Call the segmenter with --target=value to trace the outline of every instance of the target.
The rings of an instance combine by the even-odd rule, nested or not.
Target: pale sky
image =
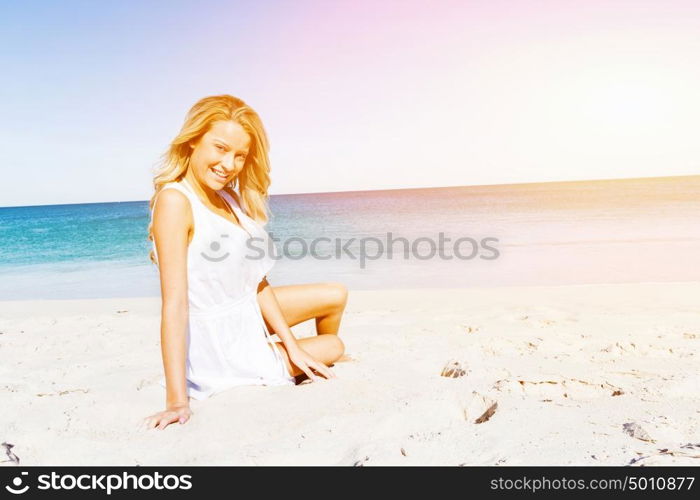
[[[203,96],[228,92],[245,100],[260,113],[271,140],[272,194],[699,174],[700,142],[697,137],[700,102],[700,2],[694,0],[410,1],[119,1],[3,2],[0,6],[0,30],[2,121],[0,125],[0,206],[109,201],[146,200],[152,195],[152,167],[180,127],[187,109]]]

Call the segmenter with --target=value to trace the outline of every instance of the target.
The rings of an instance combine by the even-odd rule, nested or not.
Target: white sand
[[[607,465],[700,464],[700,378],[697,359],[700,342],[700,283],[649,284],[437,290],[352,291],[340,334],[355,361],[336,365],[337,380],[290,387],[241,387],[192,404],[194,415],[191,422],[161,431],[136,429],[142,418],[162,408],[165,391],[156,383],[162,371],[159,347],[159,299],[0,302],[0,441],[11,443],[22,465],[342,464]],[[450,359],[460,362],[467,373],[459,379],[439,376]],[[475,420],[494,403],[498,404],[489,420],[476,424]],[[299,336],[312,333],[312,323],[293,328]]]

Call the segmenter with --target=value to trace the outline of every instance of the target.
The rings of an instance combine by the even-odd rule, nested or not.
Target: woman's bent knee
[[[330,336],[333,356],[335,360],[339,359],[343,355],[345,350],[345,346],[342,340],[336,335]]]
[[[348,289],[344,284],[337,282],[328,283],[329,291],[332,295],[332,302],[335,304],[337,308],[342,309],[344,308],[347,302],[348,296]]]

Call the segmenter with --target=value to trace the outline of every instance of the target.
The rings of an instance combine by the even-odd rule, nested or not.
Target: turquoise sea
[[[275,238],[278,260],[269,278],[273,285],[340,280],[351,289],[573,284],[654,281],[700,280],[697,258],[700,253],[700,176],[667,178],[413,189],[271,196],[272,218],[266,229]],[[0,300],[73,298],[159,295],[158,269],[148,261],[148,201],[121,202],[0,208]],[[388,239],[394,239],[393,254],[387,253]],[[309,254],[310,244],[316,240],[314,257]],[[404,245],[411,247],[405,256]]]

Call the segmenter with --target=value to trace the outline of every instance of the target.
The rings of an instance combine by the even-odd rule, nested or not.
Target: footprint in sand
[[[621,356],[627,354],[633,354],[637,349],[636,344],[632,343],[625,343],[615,342],[614,344],[610,344],[604,347],[599,351],[602,353],[606,353],[615,356]]]
[[[615,358],[632,355],[641,356],[653,355],[655,356],[678,357],[686,357],[692,355],[692,351],[676,347],[670,347],[666,345],[640,344],[632,342],[616,342],[613,344],[609,344],[602,348],[596,356],[602,358]]]
[[[700,459],[700,443],[686,443],[686,444],[669,448],[660,448],[648,454],[637,452],[637,457],[632,458],[627,464],[640,466],[651,465],[695,465],[695,460]]]
[[[458,378],[462,377],[467,374],[467,371],[463,364],[458,361],[454,360],[450,360],[444,367],[441,373],[441,377],[452,378]]]
[[[470,396],[465,402],[463,409],[464,417],[466,421],[476,424],[481,424],[486,422],[492,418],[498,408],[498,404],[496,400],[486,395],[473,391]]]
[[[535,380],[503,379],[494,383],[494,389],[503,392],[532,397],[541,398],[545,401],[551,401],[555,399],[593,399],[603,397],[620,396],[624,394],[622,389],[606,382],[598,383],[575,379],[547,380]]]
[[[8,460],[3,460],[5,461],[13,463],[17,465],[21,464],[20,463],[20,460],[15,453],[11,451],[14,446],[16,446],[10,443],[4,442],[0,445],[5,448],[5,453],[8,458]]]

